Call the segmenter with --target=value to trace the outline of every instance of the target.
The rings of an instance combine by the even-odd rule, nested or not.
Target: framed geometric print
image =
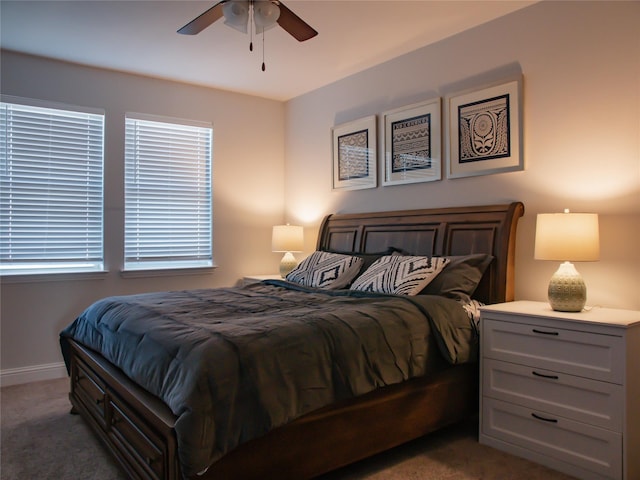
[[[441,99],[438,98],[388,111],[383,114],[385,131],[384,144],[384,169],[383,186],[441,180],[441,140]]]
[[[339,125],[332,128],[333,146],[333,190],[350,190],[372,188],[377,187],[377,155],[376,116],[372,115],[361,119]]]
[[[524,169],[522,150],[522,110],[520,101],[522,80],[519,78],[503,84],[467,93],[448,96],[446,102],[448,114],[448,152],[447,177],[452,178],[492,174],[520,170]]]

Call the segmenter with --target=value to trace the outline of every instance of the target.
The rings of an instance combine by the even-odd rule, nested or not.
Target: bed
[[[450,324],[437,319],[445,312],[462,325],[457,309],[464,302],[433,290],[456,260],[485,255],[489,259],[473,287],[472,304],[513,301],[516,226],[525,209],[522,203],[388,212],[328,215],[320,225],[316,253],[363,259],[383,257],[393,262],[406,262],[405,258],[429,257],[429,269],[440,262],[428,289],[411,298],[401,295],[369,294],[362,274],[349,282],[352,287],[358,282],[364,287],[355,292],[346,287],[329,291],[276,281],[226,289],[151,294],[104,299],[88,308],[61,336],[61,345],[71,380],[70,395],[73,413],[80,413],[131,479],[192,479],[313,478],[464,419],[477,412],[478,365],[475,361],[477,342],[471,314],[460,331],[469,337],[463,348],[461,340],[441,339]],[[287,390],[287,382],[272,378],[281,354],[261,351],[258,347],[267,337],[281,337],[289,352],[295,352],[296,338],[330,337],[331,351],[351,348],[349,341],[337,341],[334,333],[323,330],[307,319],[321,315],[330,316],[334,324],[351,332],[366,317],[374,318],[376,328],[409,328],[408,334],[387,330],[372,334],[372,340],[358,339],[353,350],[365,350],[365,342],[371,342],[371,350],[391,349],[387,360],[374,361],[374,370],[356,371],[355,379],[342,380],[343,371],[367,361],[347,359],[337,370],[335,365],[314,370],[307,350],[284,370],[301,370],[306,392],[317,390],[322,394],[305,396]],[[193,375],[173,365],[186,364],[194,351],[206,351],[206,371],[219,376],[219,383],[195,377],[193,394],[171,386]],[[258,403],[236,393],[247,388],[216,366],[226,362],[236,366],[236,370],[249,372],[268,387]],[[186,455],[202,445],[205,432],[216,432],[218,453],[203,464]],[[220,309],[230,308],[233,303],[234,322],[209,322],[203,327],[200,309],[220,315]],[[229,424],[242,420],[239,430],[226,427],[223,441],[219,418],[217,423],[196,410],[222,411]],[[276,329],[263,330],[261,316],[274,323],[301,302],[306,307],[281,322]],[[215,338],[216,352],[226,350],[237,352],[237,363],[201,347]],[[319,377],[340,377],[339,387],[318,387]],[[161,342],[170,337],[178,344],[186,337],[195,342],[189,348]],[[253,337],[238,337],[234,333],[241,323],[253,332]],[[242,341],[257,353],[255,358],[238,353]],[[200,338],[189,321],[213,333]],[[117,346],[107,335],[129,335]],[[324,356],[328,346],[320,343],[314,356]],[[415,312],[422,312],[429,321],[414,322]],[[135,323],[130,309],[146,312]],[[245,399],[240,403],[222,404],[229,397]],[[98,320],[83,320],[97,311],[103,316]],[[276,412],[261,413],[265,404],[272,405]],[[286,333],[299,321],[302,330]],[[152,311],[161,313],[153,317],[146,314]],[[233,385],[228,391],[219,385]],[[285,390],[275,390],[280,382]]]

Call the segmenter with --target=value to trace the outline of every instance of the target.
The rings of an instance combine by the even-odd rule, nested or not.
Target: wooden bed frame
[[[241,480],[271,478],[300,480],[317,476],[391,448],[468,417],[477,412],[478,365],[472,363],[448,367],[428,376],[380,389],[365,395],[308,414],[259,438],[242,445],[211,466],[199,479]],[[518,219],[525,213],[523,203],[515,202],[511,204],[362,214],[338,214],[326,216],[321,226],[317,245],[318,249],[346,252],[380,252],[391,246],[422,255],[461,255],[475,253],[491,253],[495,259],[484,276],[474,297],[487,304],[513,300],[516,228]],[[73,341],[70,346],[71,403],[74,411],[80,413],[131,478],[172,480],[182,478],[177,453],[176,438],[173,428],[176,418],[165,404],[133,383],[119,370],[95,352]]]

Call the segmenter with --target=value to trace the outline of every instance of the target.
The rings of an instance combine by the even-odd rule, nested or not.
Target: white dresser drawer
[[[485,358],[483,368],[483,389],[484,395],[575,420],[616,431],[622,433],[623,413],[619,407],[623,399],[623,386],[547,370]]]
[[[482,422],[482,433],[486,435],[556,459],[582,469],[584,468],[608,478],[617,479],[622,478],[622,459],[620,453],[622,446],[622,434],[614,432],[539,411],[485,397],[483,401]]]
[[[619,384],[623,384],[625,343],[623,338],[618,336],[597,334],[581,331],[552,327],[492,320],[489,314],[482,319],[483,356],[506,361],[585,377]]]

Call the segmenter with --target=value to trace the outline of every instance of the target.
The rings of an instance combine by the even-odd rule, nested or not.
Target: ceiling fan
[[[222,0],[179,29],[178,34],[193,35],[197,34],[221,18],[225,18],[225,24],[247,34],[247,24],[255,25],[256,34],[263,33],[277,24],[300,42],[305,41],[315,36],[319,33],[278,0]],[[254,49],[251,41],[250,50]],[[253,34],[253,27],[250,32]],[[263,72],[265,67],[263,62]]]
[[[278,0],[222,0],[179,29],[178,34],[193,35],[197,34],[221,18],[225,18],[224,23],[241,32],[247,33],[247,24],[252,23],[251,33],[250,50],[253,51],[253,25],[255,25],[255,33],[263,33],[263,54],[262,71],[265,71],[264,54],[264,32],[277,24],[300,42],[305,41],[315,36],[319,33]]]

